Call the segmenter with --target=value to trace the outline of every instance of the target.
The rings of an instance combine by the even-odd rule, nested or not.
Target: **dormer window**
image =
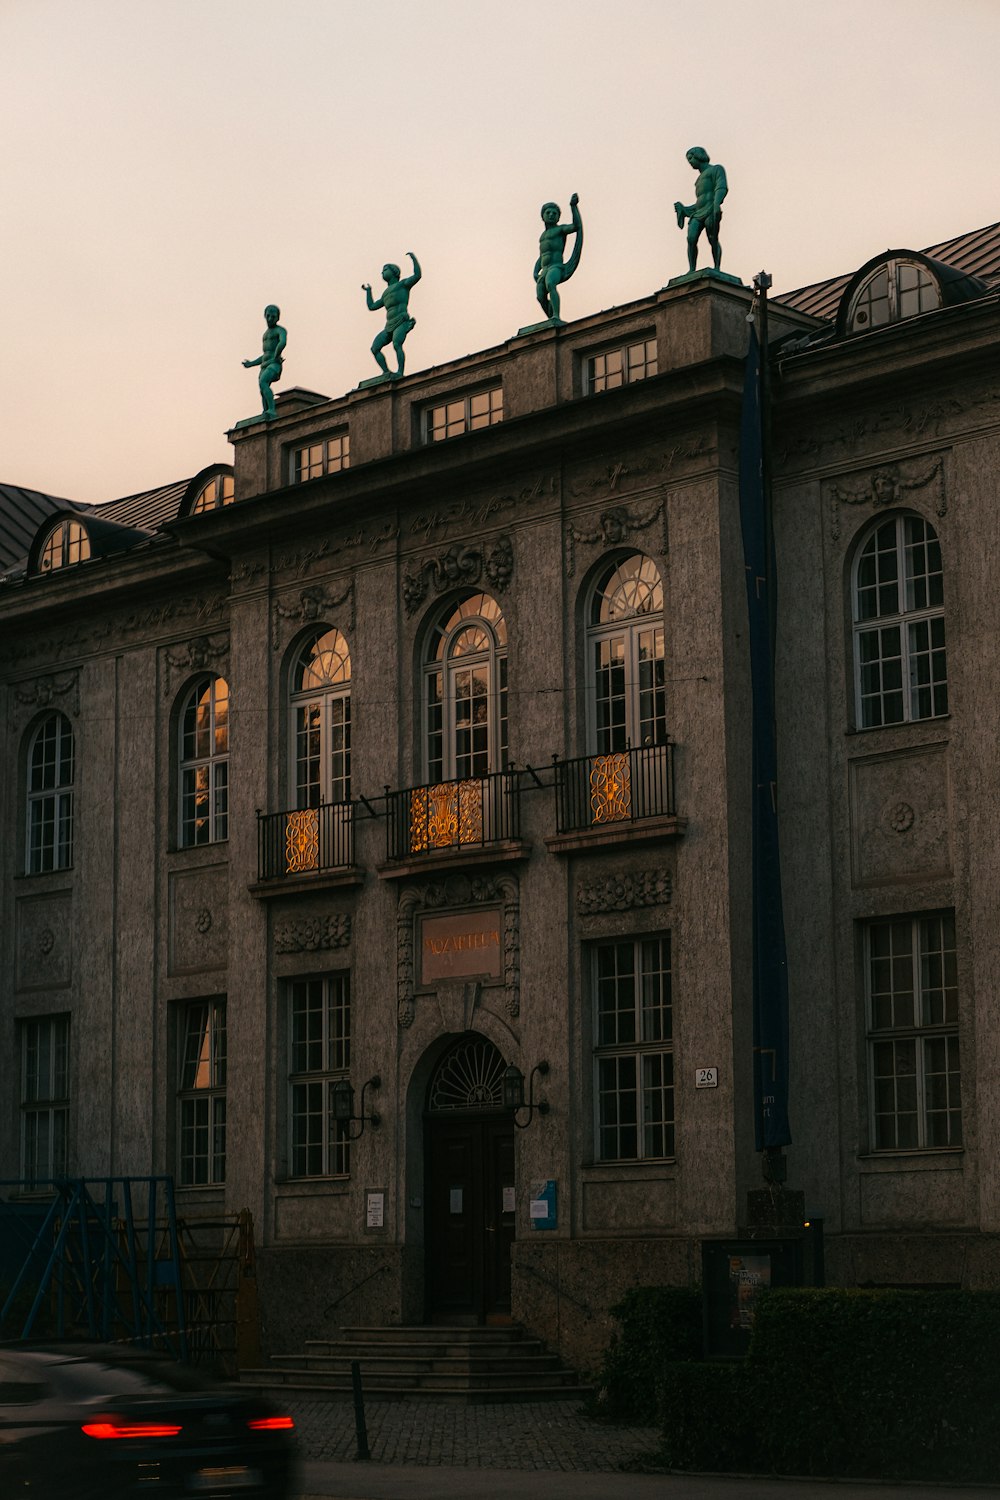
[[[657,347],[655,338],[648,338],[622,347],[606,350],[588,357],[585,361],[585,389],[588,394],[594,394],[623,386],[649,377],[657,373]]]
[[[46,539],[39,557],[38,572],[46,573],[62,567],[74,565],[88,559],[91,553],[89,538],[83,525],[77,521],[65,520],[58,523]]]
[[[503,395],[502,386],[498,384],[487,389],[452,398],[441,404],[430,407],[425,413],[425,435],[427,443],[434,443],[500,423],[503,418]]]
[[[190,515],[211,511],[234,502],[234,482],[233,475],[229,473],[221,473],[210,478],[197,495],[191,507]]]
[[[938,308],[941,304],[940,288],[935,277],[925,266],[916,261],[893,258],[883,262],[861,285],[854,297],[848,320],[849,332],[856,333],[906,319]]]

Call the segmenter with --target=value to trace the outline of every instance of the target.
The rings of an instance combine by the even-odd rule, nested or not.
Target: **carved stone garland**
[[[906,496],[911,491],[924,489],[932,485],[936,514],[943,517],[947,511],[942,457],[938,456],[918,469],[913,461],[905,463],[893,462],[876,467],[864,475],[857,476],[854,484],[850,489],[832,482],[829,486],[831,529],[832,540],[837,541],[840,536],[839,506],[843,504],[854,505],[871,504],[873,508],[906,503]]]
[[[410,1027],[414,1019],[415,966],[414,961],[414,919],[419,910],[433,910],[443,907],[503,901],[503,967],[506,1014],[513,1021],[520,1013],[520,991],[519,885],[515,875],[505,873],[492,877],[471,878],[461,875],[448,876],[444,881],[405,888],[399,898],[397,917],[397,1019],[400,1027]]]
[[[666,531],[666,513],[664,501],[661,496],[647,513],[638,512],[621,505],[601,511],[594,526],[587,530],[581,529],[572,522],[567,522],[564,531],[564,554],[566,577],[572,577],[575,571],[577,544],[601,545],[606,548],[619,546],[632,542],[637,534],[648,529],[659,519],[663,521],[662,548],[664,553],[668,550]]]
[[[355,622],[355,595],[353,575],[343,589],[337,593],[321,584],[309,585],[299,591],[296,602],[274,601],[272,617],[272,650],[278,652],[280,645],[281,621],[286,620],[302,623],[318,622],[346,603],[350,604],[345,621],[347,632],[353,632]]]
[[[577,910],[582,916],[671,903],[672,881],[670,873],[662,868],[643,872],[615,874],[593,882],[582,882],[577,886],[576,899]]]
[[[402,591],[404,606],[408,616],[412,615],[426,597],[431,586],[437,594],[456,586],[474,587],[485,577],[496,591],[503,592],[510,583],[514,564],[513,548],[509,536],[501,535],[490,545],[454,544],[435,556],[426,558],[407,568],[402,580]]]

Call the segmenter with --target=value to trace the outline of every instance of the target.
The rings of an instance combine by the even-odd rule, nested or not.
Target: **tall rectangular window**
[[[867,991],[874,1142],[875,1150],[903,1150],[959,1147],[962,1141],[956,950],[954,914],[949,912],[929,916],[888,918],[870,923],[865,930]]]
[[[595,1087],[597,1107],[597,1155],[602,1161],[660,1159],[674,1155],[674,1092],[672,1034],[671,953],[670,934],[597,943],[591,951],[591,981],[595,1034]]]
[[[497,424],[503,419],[503,394],[501,384],[466,396],[459,396],[428,409],[425,415],[426,440],[431,443],[444,440],[464,433]]]
[[[20,1022],[21,1086],[21,1176],[30,1186],[43,1179],[66,1174],[68,1167],[69,1065],[69,1016],[59,1015]]]
[[[178,1153],[180,1185],[187,1186],[220,1184],[225,1181],[226,1145],[226,1070],[227,1062],[226,1001],[222,998],[186,1004],[181,1013],[181,1024],[178,1111],[179,1140]]]
[[[293,980],[288,987],[289,1051],[289,1167],[292,1177],[346,1176],[350,1169],[348,1127],[334,1118],[333,1088],[336,1082],[347,1077],[350,1064],[350,976],[346,971],[318,978]]]
[[[346,430],[293,450],[291,456],[291,482],[296,483],[324,475],[339,472],[350,467],[350,444],[349,433]]]
[[[657,349],[655,337],[611,350],[607,350],[589,357],[586,361],[586,391],[591,394],[620,387],[625,384],[644,379],[657,373]]]

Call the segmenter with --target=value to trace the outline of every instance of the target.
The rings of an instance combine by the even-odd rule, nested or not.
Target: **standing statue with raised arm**
[[[273,420],[277,415],[271,386],[281,378],[283,363],[283,351],[287,342],[287,332],[279,325],[280,309],[273,304],[264,309],[266,328],[263,336],[261,357],[242,361],[244,368],[260,367],[259,386],[263,404],[262,419]]]
[[[414,254],[407,251],[413,266],[413,274],[402,278],[399,266],[389,262],[383,267],[382,274],[386,284],[385,290],[377,300],[373,299],[370,284],[364,283],[362,289],[366,292],[368,311],[384,309],[386,314],[386,326],[376,337],[371,347],[371,351],[385,378],[400,378],[404,372],[404,357],[403,344],[407,335],[415,326],[416,319],[409,315],[408,304],[410,290],[421,278],[421,268]],[[390,342],[394,347],[398,369],[390,371],[382,351]]]
[[[721,263],[721,247],[719,241],[719,230],[722,214],[721,206],[728,192],[726,173],[720,163],[711,164],[709,154],[700,146],[687,150],[686,160],[698,174],[695,185],[696,202],[688,207],[677,201],[674,205],[679,229],[688,220],[687,241],[689,273],[694,273],[697,265],[698,243],[701,233],[705,231],[712,250],[715,270],[719,271]]]
[[[583,240],[583,226],[578,207],[579,197],[575,192],[570,199],[572,222],[564,225],[559,223],[561,211],[558,205],[550,202],[543,205],[541,211],[544,227],[539,240],[539,254],[534,270],[537,298],[547,318],[560,322],[560,302],[558,287],[572,276],[579,263]],[[571,234],[575,234],[575,242],[568,260],[564,260],[566,239]]]

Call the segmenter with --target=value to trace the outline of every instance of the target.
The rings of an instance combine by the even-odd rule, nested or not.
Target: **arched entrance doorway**
[[[425,1193],[427,1317],[432,1321],[474,1323],[509,1321],[511,1312],[511,1251],[515,1230],[514,1193],[514,1128],[512,1118],[502,1107],[502,1080],[506,1062],[498,1050],[482,1035],[468,1033],[449,1046],[439,1061],[428,1086],[425,1117]]]

